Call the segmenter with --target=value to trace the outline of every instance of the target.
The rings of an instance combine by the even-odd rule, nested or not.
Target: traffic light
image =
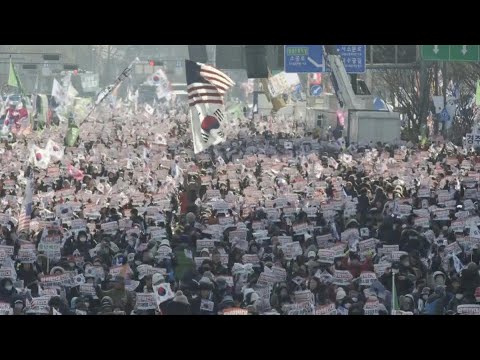
[[[78,70],[78,65],[74,64],[64,64],[64,70],[68,70],[73,71]]]
[[[48,61],[59,61],[60,59],[60,55],[58,54],[44,54],[43,56],[43,60]]]
[[[33,64],[23,64],[22,67],[24,70],[33,70],[37,69],[37,65]]]
[[[156,66],[163,66],[164,64],[164,62],[163,61],[155,60],[149,60],[149,65],[153,67]]]

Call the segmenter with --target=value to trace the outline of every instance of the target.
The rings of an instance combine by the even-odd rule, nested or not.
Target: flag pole
[[[392,268],[392,292],[391,315],[393,315],[393,311],[395,310],[395,299],[396,295],[395,282],[395,273]]]

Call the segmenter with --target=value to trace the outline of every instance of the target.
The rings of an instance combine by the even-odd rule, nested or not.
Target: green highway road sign
[[[421,56],[423,60],[438,61],[469,61],[480,62],[480,45],[421,45]]]
[[[449,60],[449,52],[450,50],[448,45],[422,45],[421,47],[421,51],[422,59],[427,60],[432,60],[436,61]]]
[[[479,45],[450,45],[450,61],[479,61]]]

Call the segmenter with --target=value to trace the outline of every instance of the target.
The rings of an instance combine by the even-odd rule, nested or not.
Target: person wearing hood
[[[425,305],[423,312],[424,315],[443,315],[445,312],[448,304],[447,297],[444,286],[439,285],[438,287],[437,285],[433,294],[429,296]]]
[[[397,296],[400,296],[408,294],[412,292],[414,288],[414,284],[412,280],[408,278],[407,274],[403,272],[399,272],[393,276],[395,276],[395,284],[397,292]],[[382,284],[388,291],[392,292],[392,277],[391,268],[387,268],[385,272],[379,279]]]
[[[467,266],[462,272],[460,279],[461,279],[461,287],[466,293],[470,294],[474,294],[476,288],[480,286],[480,276],[478,271],[478,267],[475,263],[471,262]]]
[[[217,306],[214,301],[213,290],[214,285],[210,279],[206,277],[202,277],[199,282],[199,296],[192,301],[192,315],[214,315],[218,312],[216,311]]]
[[[415,306],[415,301],[413,295],[409,294],[408,294],[400,298],[400,310],[413,313],[416,311]]]
[[[89,237],[85,231],[79,231],[76,240],[71,239],[67,239],[64,246],[65,251],[65,255],[72,255],[75,250],[79,251],[81,255],[87,258],[89,257],[89,250],[95,246],[92,241],[88,239]]]
[[[172,301],[167,304],[165,312],[166,315],[191,315],[192,313],[190,304],[187,298],[183,293],[182,291],[178,290],[175,294],[175,296]]]
[[[13,284],[12,280],[8,278],[5,278],[0,281],[0,302],[11,303],[12,299],[17,295],[17,291],[13,285]]]

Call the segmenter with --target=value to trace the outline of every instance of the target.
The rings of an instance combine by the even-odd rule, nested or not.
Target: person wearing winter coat
[[[97,286],[96,291],[98,298],[103,298],[107,296],[111,298],[113,302],[114,309],[119,309],[124,312],[130,314],[134,307],[134,301],[132,293],[125,288],[125,279],[121,276],[116,276],[113,280],[113,289],[105,291],[101,289],[99,285]]]
[[[478,273],[478,267],[475,263],[471,262],[467,266],[462,272],[461,278],[461,286],[463,290],[464,288],[465,293],[472,295],[474,294],[476,288],[480,286],[480,276]]]
[[[166,315],[191,315],[192,313],[190,303],[189,304],[187,297],[183,294],[184,293],[180,290],[176,292],[175,296],[172,301],[167,304],[165,312]]]
[[[442,315],[446,312],[446,308],[448,304],[445,290],[445,286],[437,286],[433,294],[429,296],[424,308],[423,315]]]
[[[13,284],[12,280],[8,278],[5,278],[0,281],[0,302],[9,303],[11,303],[14,298],[17,294],[17,291],[13,285]]]
[[[200,292],[200,296],[193,300],[191,306],[193,315],[213,315],[217,314],[217,307],[214,301],[213,290],[213,284],[210,279],[204,277],[200,279],[199,286]]]

